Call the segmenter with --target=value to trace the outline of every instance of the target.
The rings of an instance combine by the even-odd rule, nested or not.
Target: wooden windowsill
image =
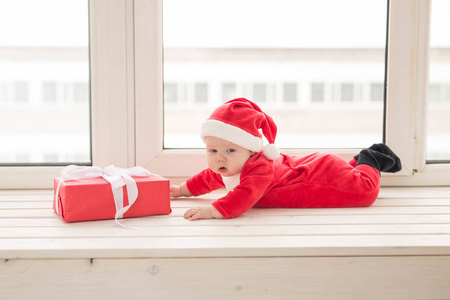
[[[172,200],[173,211],[170,215],[123,219],[122,224],[139,228],[137,230],[128,230],[117,226],[113,220],[65,223],[51,209],[52,191],[0,191],[0,238],[3,242],[0,248],[1,259],[29,258],[160,257],[297,256],[438,255],[450,255],[450,188],[382,188],[378,199],[373,206],[364,208],[310,209],[253,209],[238,218],[226,220],[203,220],[192,222],[182,218],[183,213],[190,207],[206,205],[221,196],[221,192],[213,193],[203,197]]]
[[[237,219],[188,221],[181,217],[189,207],[208,205],[224,193],[219,192],[196,198],[172,200],[173,213],[169,215],[124,219],[123,224],[140,228],[135,231],[118,227],[113,220],[65,223],[51,209],[53,191],[45,190],[0,190],[0,289],[1,299],[57,299],[63,289],[71,290],[66,299],[78,299],[84,295],[101,295],[95,299],[124,299],[132,295],[133,299],[167,299],[301,299],[298,295],[304,295],[304,299],[450,299],[450,187],[409,188],[382,188],[378,199],[373,206],[365,208],[313,209],[253,209]],[[131,283],[133,294],[120,288],[116,281]]]

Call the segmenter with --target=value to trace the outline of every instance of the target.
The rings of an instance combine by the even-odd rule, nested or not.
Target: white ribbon
[[[140,166],[126,169],[115,167],[111,165],[102,170],[101,168],[95,166],[91,167],[86,167],[73,165],[69,165],[60,172],[62,179],[58,184],[56,191],[54,200],[57,214],[59,214],[58,200],[61,183],[68,180],[78,180],[101,177],[108,181],[111,185],[116,208],[115,221],[120,227],[131,228],[121,224],[118,220],[118,218],[123,218],[123,214],[134,204],[138,196],[138,189],[136,183],[131,176],[144,177],[152,175],[149,171]],[[125,207],[123,207],[123,186],[126,185],[129,204]]]

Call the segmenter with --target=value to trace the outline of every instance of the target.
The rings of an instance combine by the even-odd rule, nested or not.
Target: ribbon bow
[[[131,176],[142,177],[146,177],[152,175],[149,171],[139,166],[126,169],[116,167],[112,165],[102,170],[101,168],[95,166],[91,167],[86,167],[73,165],[69,165],[62,170],[60,174],[63,179],[59,183],[55,195],[55,203],[56,211],[59,215],[58,201],[60,186],[63,181],[72,180],[78,180],[101,177],[110,182],[112,190],[116,208],[115,220],[118,225],[126,228],[130,228],[120,223],[117,219],[119,218],[123,218],[123,214],[134,204],[138,196],[138,189],[136,183]],[[125,207],[123,207],[123,186],[126,185],[129,204]]]

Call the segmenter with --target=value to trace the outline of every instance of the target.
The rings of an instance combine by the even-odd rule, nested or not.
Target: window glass
[[[14,87],[14,101],[17,103],[25,103],[29,101],[29,86],[28,82],[22,81],[18,82],[15,82]]]
[[[194,85],[195,91],[195,96],[194,98],[196,103],[207,103],[208,99],[208,84],[206,83],[197,83]]]
[[[267,88],[266,84],[254,84],[253,87],[253,98],[254,102],[258,103],[262,103],[267,101]]]
[[[431,14],[430,59],[428,98],[428,125],[427,148],[427,160],[436,161],[450,161],[450,74],[450,36],[447,29],[450,28],[450,0],[433,0]]]
[[[381,83],[371,83],[370,88],[370,101],[379,102],[383,100],[384,91],[383,88],[383,84]]]
[[[311,86],[311,102],[324,102],[325,96],[325,89],[324,84],[320,83],[313,83]]]
[[[293,103],[297,102],[297,84],[293,83],[285,83],[283,89],[283,98],[286,103]]]
[[[4,83],[0,83],[0,105],[4,105],[3,106],[7,103],[7,96],[8,98],[7,93],[6,84]]]
[[[56,83],[54,82],[43,82],[42,85],[42,92],[43,102],[48,102],[55,103],[57,99],[56,90]]]
[[[223,102],[225,102],[229,99],[232,99],[237,97],[236,88],[236,84],[232,83],[223,83],[222,86],[222,98]]]
[[[197,90],[196,82],[208,83],[208,97],[202,106],[194,105],[196,93],[188,93],[186,102],[181,106],[167,105],[172,101],[170,97],[165,99],[164,118],[164,148],[200,148],[204,146],[199,136],[201,124],[218,105],[236,97],[244,97],[259,104],[263,110],[273,117],[278,126],[277,145],[282,148],[362,148],[383,140],[384,85],[387,12],[387,1],[373,0],[314,0],[229,0],[225,1],[193,0],[163,0],[164,83],[187,82],[187,90]],[[381,90],[373,91],[372,83],[382,83]]]
[[[164,86],[164,95],[165,103],[177,103],[178,99],[178,93],[177,88],[178,88],[177,84],[171,83],[165,83]]]
[[[12,1],[0,0],[0,138],[1,142],[0,153],[0,165],[35,164],[49,165],[70,163],[87,164],[91,163],[90,142],[89,56],[88,0],[67,0],[63,1],[53,0],[16,0]]]
[[[74,98],[74,102],[78,103],[82,103],[87,104],[89,100],[89,87],[87,83],[77,82],[79,83],[74,83],[74,87],[73,85],[74,90],[73,94]]]
[[[342,84],[341,87],[341,101],[348,102],[350,102],[354,100],[354,85],[352,84],[348,84]]]

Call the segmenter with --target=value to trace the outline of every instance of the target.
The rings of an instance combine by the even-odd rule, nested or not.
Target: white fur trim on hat
[[[263,142],[262,138],[254,136],[245,131],[240,128],[230,125],[220,121],[214,120],[208,120],[203,123],[201,130],[201,138],[203,139],[207,136],[211,136],[223,139],[233,143],[251,151],[255,152],[259,152],[262,150]]]

